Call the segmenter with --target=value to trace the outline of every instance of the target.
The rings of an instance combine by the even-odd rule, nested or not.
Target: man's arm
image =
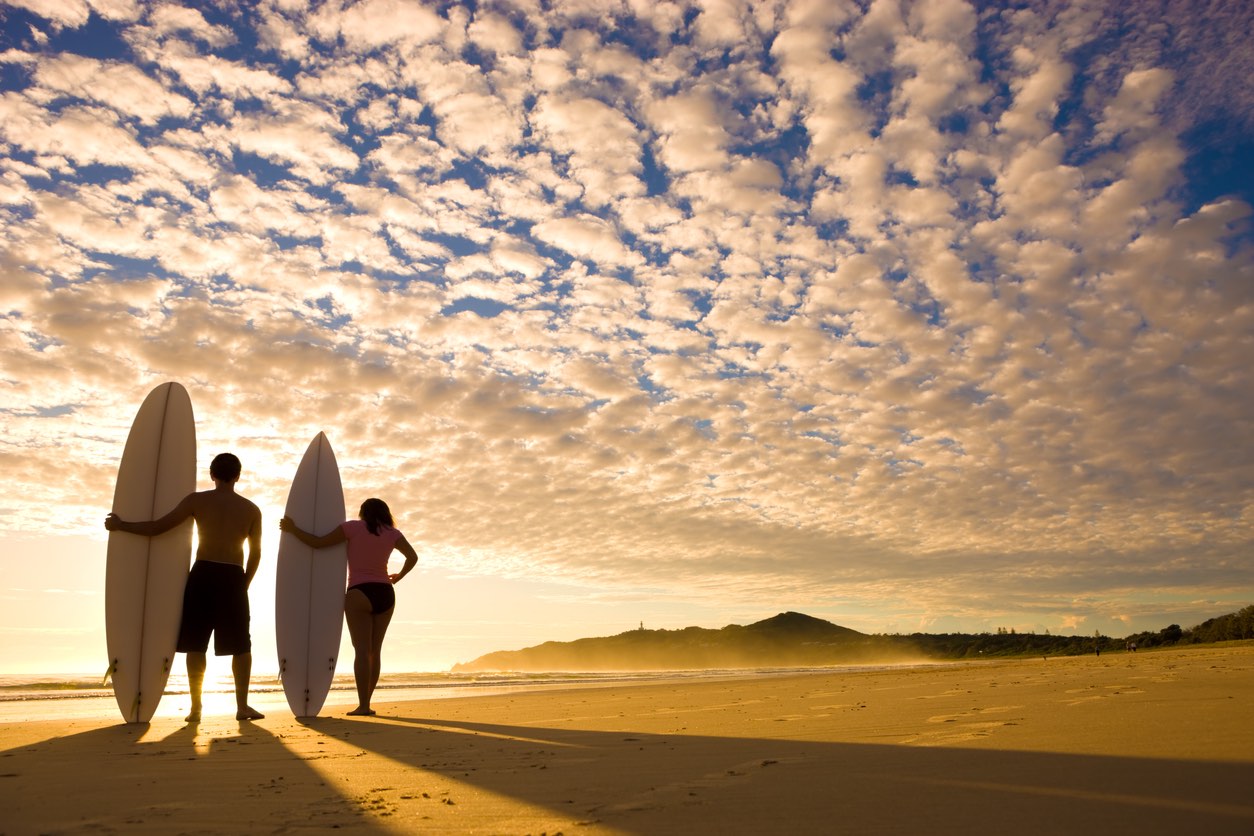
[[[246,585],[250,585],[258,569],[261,556],[261,539],[262,519],[260,510],[254,506],[254,514],[252,523],[248,536],[248,547],[249,551],[245,571]]]
[[[175,508],[159,519],[148,521],[129,522],[122,519],[112,512],[106,517],[105,526],[108,531],[119,531],[148,537],[157,536],[172,529],[193,516],[195,493],[186,496]]]

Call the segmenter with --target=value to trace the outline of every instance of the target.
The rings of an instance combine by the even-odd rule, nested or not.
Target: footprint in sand
[[[930,746],[958,744],[990,736],[999,729],[1018,724],[1016,719],[979,721],[970,722],[974,718],[1010,712],[1022,709],[1022,705],[1007,705],[984,708],[974,708],[969,711],[952,714],[937,715],[927,718],[927,723],[940,724],[957,724],[949,728],[917,734],[902,740],[902,745]]]
[[[1147,693],[1142,689],[1136,686],[1124,685],[1104,685],[1099,692],[1096,685],[1085,688],[1065,690],[1065,694],[1083,694],[1083,696],[1078,696],[1063,700],[1066,705],[1070,707],[1103,700],[1113,697],[1142,694]]]
[[[973,708],[968,711],[952,714],[936,715],[927,719],[928,723],[944,723],[955,722],[967,718],[1008,712],[1022,709],[1023,705],[1007,705],[1005,706],[995,706],[984,708]]]

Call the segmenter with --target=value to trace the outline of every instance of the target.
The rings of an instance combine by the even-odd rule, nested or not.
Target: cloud
[[[157,6],[148,17],[149,24],[159,37],[175,34],[187,34],[213,48],[220,48],[235,42],[234,33],[225,26],[209,24],[198,10],[168,5]]]
[[[415,86],[423,102],[429,105],[439,117],[438,135],[442,142],[462,155],[475,156],[482,152],[490,156],[504,154],[519,141],[522,133],[519,117],[513,106],[494,91],[492,85],[472,66],[435,50],[423,50],[407,57],[400,69],[401,78],[406,84]]]
[[[81,165],[97,164],[142,167],[147,161],[147,153],[132,131],[120,122],[115,112],[96,107],[68,107],[55,114],[44,110],[34,103],[9,94],[0,99],[0,109],[7,117],[3,134],[29,151],[53,161],[63,158],[75,161]]]
[[[641,150],[637,129],[625,115],[596,99],[556,97],[550,95],[539,99],[532,115],[533,124],[544,136],[558,155],[570,155],[569,170],[572,179],[583,187],[583,198],[590,207],[601,208],[621,197],[640,195],[645,190],[639,179]]]
[[[243,114],[237,117],[224,133],[240,150],[252,153],[279,163],[291,165],[293,173],[317,183],[327,182],[333,173],[354,170],[360,163],[358,156],[337,137],[347,129],[332,112],[310,103],[289,103],[278,112],[261,115]]]
[[[350,49],[370,50],[398,43],[416,45],[435,40],[442,33],[443,23],[438,14],[425,5],[411,0],[364,0],[353,4],[328,4],[309,18],[310,28],[323,40],[342,38]]]
[[[35,75],[42,95],[45,91],[53,97],[66,96],[93,101],[110,106],[123,115],[135,116],[144,124],[152,124],[167,116],[186,118],[191,112],[193,103],[185,97],[167,90],[163,85],[133,67],[106,63],[79,56],[67,55],[39,63]]]
[[[729,139],[716,104],[709,91],[697,90],[659,100],[649,108],[650,121],[659,135],[659,159],[672,171],[679,173],[710,170],[722,167],[727,162],[726,147]]]
[[[411,534],[451,571],[549,577],[621,594],[664,586],[682,600],[844,602],[887,622],[970,619],[997,600],[1060,625],[1076,609],[1139,612],[1153,589],[1248,588],[1250,430],[1250,196],[1205,186],[1194,172],[1220,150],[1198,144],[1193,129],[1229,94],[1240,118],[1244,99],[1186,65],[1139,12],[1056,3],[979,8],[967,3],[620,4],[482,5],[474,9],[379,1],[191,11],[147,3],[101,16],[117,37],[108,60],[68,48],[58,34],[84,25],[87,5],[12,6],[12,20],[41,28],[46,44],[14,25],[0,49],[7,68],[0,101],[0,460],[16,480],[3,525],[95,531],[134,405],[155,382],[179,378],[191,389],[206,449],[242,448],[255,468],[248,489],[267,509],[281,505],[298,440],[331,431],[350,494],[387,495]],[[1227,43],[1214,9],[1187,23],[1178,4],[1159,4],[1199,50]],[[1206,67],[1239,66],[1241,58],[1198,54]]]
[[[244,101],[286,92],[292,83],[267,69],[254,67],[213,55],[201,56],[181,41],[150,46],[152,60],[177,76],[180,82],[201,96],[215,91],[229,98],[238,97]]]
[[[1096,141],[1112,141],[1124,132],[1158,128],[1159,121],[1154,118],[1154,113],[1164,94],[1174,82],[1172,74],[1160,68],[1153,68],[1145,70],[1134,70],[1125,76],[1118,95],[1106,108],[1103,121],[1098,125]]]
[[[92,12],[110,21],[134,21],[138,16],[138,5],[130,0],[14,0],[7,4],[17,8],[26,9],[46,20],[52,22],[56,28],[77,28],[87,23]]]
[[[507,18],[489,11],[478,16],[468,25],[468,35],[480,47],[500,55],[520,55],[523,49],[523,36]]]
[[[625,247],[609,223],[592,215],[582,215],[577,217],[560,218],[540,223],[532,227],[532,234],[539,240],[562,249],[574,256],[595,263],[615,267],[620,266],[629,267],[641,262],[640,257]]]

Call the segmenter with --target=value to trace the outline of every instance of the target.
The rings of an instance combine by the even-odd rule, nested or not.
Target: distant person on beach
[[[348,586],[344,601],[344,615],[355,652],[354,671],[359,704],[349,715],[370,716],[376,713],[371,707],[371,700],[381,674],[381,647],[394,611],[395,597],[393,586],[413,569],[418,559],[417,553],[395,526],[390,510],[385,502],[371,497],[361,504],[358,520],[348,520],[321,536],[303,530],[287,515],[280,522],[280,529],[295,536],[308,547],[319,549],[347,542]],[[388,574],[388,558],[394,549],[406,558],[400,573]]]
[[[150,537],[160,535],[190,518],[195,520],[198,538],[197,553],[185,589],[177,651],[186,653],[191,709],[186,721],[193,724],[201,719],[203,679],[207,665],[206,656],[210,635],[214,635],[215,656],[231,655],[237,706],[237,720],[256,720],[264,716],[247,704],[252,661],[248,589],[260,562],[262,516],[257,506],[234,491],[242,470],[241,461],[230,452],[216,455],[209,469],[215,488],[187,495],[172,511],[155,521],[126,521],[111,513],[106,518],[105,529]],[[247,565],[244,558],[244,542],[248,543]]]

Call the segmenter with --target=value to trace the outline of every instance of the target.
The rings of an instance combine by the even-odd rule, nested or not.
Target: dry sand
[[[608,834],[768,833],[929,834],[1254,834],[1254,643],[1092,657],[1014,660],[898,670],[605,687],[377,705],[378,718],[323,717],[303,723],[280,711],[255,724],[211,717],[195,728],[167,718],[146,726],[122,726],[115,718],[0,724],[0,833],[284,833],[339,828],[363,833]]]

